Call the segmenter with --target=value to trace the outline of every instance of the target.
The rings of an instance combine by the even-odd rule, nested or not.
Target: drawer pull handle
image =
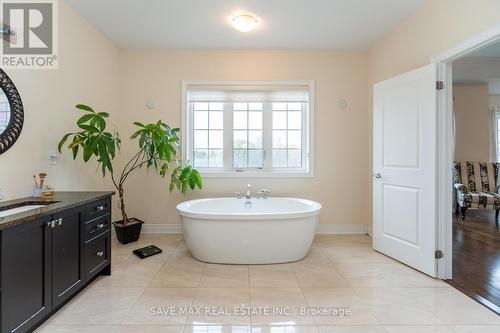
[[[97,206],[96,209],[97,211],[101,211],[104,210],[105,206],[104,208],[104,205],[100,205],[102,206]]]
[[[96,256],[101,257],[104,255],[104,252],[102,251],[99,252],[98,253],[97,251]]]
[[[60,218],[58,220],[58,226],[62,226],[63,222],[63,220],[64,219]]]
[[[97,229],[101,229],[104,228],[105,224],[102,223],[96,226]]]

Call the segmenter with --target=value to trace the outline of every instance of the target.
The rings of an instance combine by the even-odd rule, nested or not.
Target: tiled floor
[[[445,333],[449,332],[470,333],[500,332],[500,317],[444,283],[421,274],[371,249],[371,239],[367,236],[318,236],[306,258],[296,263],[259,266],[212,265],[199,262],[191,257],[180,235],[143,235],[138,243],[126,245],[113,244],[113,276],[100,277],[57,313],[36,332],[51,333],[81,332],[144,333],[190,333],[356,333],[360,332],[373,333]],[[132,249],[154,243],[165,251],[161,254],[141,261],[131,254]],[[245,308],[289,311],[281,314],[271,313],[219,313],[225,311]],[[201,309],[211,308],[212,313],[179,313],[180,307],[186,306]],[[328,315],[313,313],[299,313],[300,309],[313,310],[321,309],[329,311]],[[166,313],[171,307],[175,309],[176,313]]]

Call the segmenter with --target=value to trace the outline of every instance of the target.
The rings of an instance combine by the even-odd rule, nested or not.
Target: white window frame
[[[182,107],[182,123],[181,136],[182,142],[181,146],[182,154],[182,159],[185,161],[190,160],[190,154],[188,150],[192,145],[192,122],[191,111],[189,107],[188,94],[188,88],[192,86],[232,86],[230,85],[239,86],[306,86],[309,94],[309,100],[306,118],[303,122],[307,131],[303,131],[303,154],[305,167],[301,169],[243,169],[243,171],[202,168],[199,169],[203,177],[210,178],[269,178],[278,177],[303,178],[314,177],[314,136],[314,130],[315,126],[314,117],[314,80],[297,80],[277,81],[273,80],[259,81],[222,80],[183,80],[181,89],[182,91],[181,103]],[[266,154],[272,154],[272,150],[266,147],[272,147],[272,138],[267,137],[263,139],[263,149],[266,150]],[[224,138],[225,146],[226,150],[227,138]],[[263,119],[263,125],[267,121]],[[264,111],[264,118],[266,114]]]

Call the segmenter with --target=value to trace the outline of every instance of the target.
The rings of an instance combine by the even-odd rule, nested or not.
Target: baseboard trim
[[[319,225],[316,234],[322,235],[337,234],[368,234],[368,225]],[[147,234],[182,234],[182,229],[180,224],[148,224],[144,223],[142,227],[142,233]]]
[[[316,234],[323,235],[345,234],[343,235],[351,234],[362,234],[364,235],[368,233],[368,225],[319,225]]]
[[[182,228],[180,224],[149,224],[145,223],[142,227],[142,233],[147,234],[181,234],[182,232]]]

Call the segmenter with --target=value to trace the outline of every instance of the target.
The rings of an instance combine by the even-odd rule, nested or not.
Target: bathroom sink
[[[23,202],[15,204],[0,208],[0,218],[3,217],[9,216],[14,214],[18,214],[24,212],[36,209],[58,202],[59,201],[47,201],[43,202],[37,201],[25,201],[27,202]]]

